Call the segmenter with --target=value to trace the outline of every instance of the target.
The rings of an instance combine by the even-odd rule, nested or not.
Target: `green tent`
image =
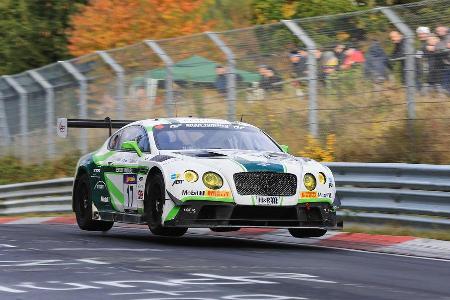
[[[173,65],[173,79],[176,81],[180,81],[200,83],[214,83],[216,78],[215,67],[219,64],[203,57],[194,55],[184,60],[182,60]],[[158,68],[146,72],[145,76],[136,78],[133,80],[135,85],[142,85],[146,79],[155,79],[164,80],[166,77],[166,68]],[[236,73],[240,75],[243,82],[251,83],[259,81],[259,74],[242,70],[236,70]]]

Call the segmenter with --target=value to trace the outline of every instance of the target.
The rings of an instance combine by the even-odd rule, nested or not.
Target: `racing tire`
[[[298,228],[291,228],[289,229],[288,229],[290,234],[294,237],[297,238],[305,238],[316,237],[320,237],[326,234],[327,230],[326,229],[314,228],[304,228],[306,229]]]
[[[179,237],[183,235],[187,232],[188,228],[184,227],[166,227],[162,226],[162,218],[163,210],[165,202],[165,186],[163,178],[161,174],[155,174],[150,178],[146,187],[146,196],[144,202],[144,211],[149,229],[155,235],[177,237]]]
[[[90,190],[89,180],[89,176],[87,174],[83,174],[79,179],[75,188],[74,195],[74,210],[76,217],[77,223],[80,229],[90,231],[106,231],[110,230],[113,226],[115,222],[96,220],[92,220],[92,202]]]
[[[229,232],[238,231],[242,228],[238,227],[211,227],[210,230],[214,232]]]

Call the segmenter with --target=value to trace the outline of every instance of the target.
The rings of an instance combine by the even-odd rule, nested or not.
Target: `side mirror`
[[[289,153],[289,149],[288,145],[280,145],[281,148],[283,152],[288,153]]]
[[[136,141],[126,141],[121,145],[121,149],[123,150],[130,151],[135,151],[138,155],[140,157],[142,156],[142,152],[138,145]]]

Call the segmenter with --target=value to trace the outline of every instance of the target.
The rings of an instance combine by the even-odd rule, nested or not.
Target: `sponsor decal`
[[[280,197],[274,196],[256,196],[256,200],[258,205],[270,205],[268,206],[275,205],[279,205],[280,203]]]
[[[334,186],[334,184],[331,178],[329,178],[329,188],[335,187]]]
[[[138,199],[140,199],[140,200],[144,198],[144,191],[142,190],[138,190]]]
[[[181,179],[182,178],[180,173],[174,173],[170,175],[170,179],[173,180]]]
[[[99,190],[103,190],[107,187],[106,186],[105,182],[101,181],[100,181],[95,185],[94,189]]]
[[[170,128],[177,128],[181,126],[182,126],[181,122],[180,124],[174,124],[170,125]]]
[[[173,186],[178,184],[182,184],[183,182],[183,180],[179,179],[178,179],[174,181],[172,185]]]
[[[301,192],[301,198],[316,198],[318,197],[317,192],[313,191],[307,191],[305,192]]]
[[[230,198],[231,196],[231,192],[229,191],[225,191],[211,190],[207,190],[206,195],[210,197],[223,198]]]
[[[144,177],[143,176],[139,176],[138,181],[143,181]]]
[[[205,191],[191,190],[182,190],[182,196],[203,196],[205,195]]]
[[[116,171],[114,172],[121,173],[132,173],[133,171],[133,169],[131,168],[116,168]]]
[[[123,181],[123,183],[128,184],[136,184],[137,182],[137,175],[135,174],[124,174]]]
[[[318,197],[323,198],[330,198],[332,197],[332,193],[331,192],[327,193],[318,192]]]
[[[187,207],[183,208],[183,211],[190,214],[195,214],[197,210],[194,208],[190,207]]]
[[[230,125],[228,124],[209,123],[208,123],[196,123],[192,124],[186,124],[186,127],[199,128],[230,128]]]
[[[109,197],[105,196],[100,196],[100,201],[106,203],[110,202],[109,201]]]
[[[100,173],[100,169],[96,168],[98,169],[93,169],[93,172],[96,173]]]

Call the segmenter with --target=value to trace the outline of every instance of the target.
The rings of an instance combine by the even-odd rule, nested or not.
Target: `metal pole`
[[[79,106],[80,104],[79,113],[79,118],[84,119],[88,118],[87,107],[87,88],[88,90],[87,78],[80,72],[68,61],[60,61],[61,66],[79,82]],[[86,129],[80,129],[81,132],[80,151],[85,154],[88,150],[87,131]]]
[[[408,113],[408,119],[412,120],[416,118],[415,105],[415,93],[416,85],[415,78],[416,74],[415,49],[414,45],[415,41],[415,34],[403,21],[395,12],[388,8],[380,8],[381,11],[397,29],[401,32],[405,39],[405,46],[404,50],[405,60],[405,66],[404,73],[406,86]]]
[[[233,53],[229,47],[222,41],[216,33],[210,32],[206,32],[206,34],[219,48],[222,52],[226,55],[228,64],[227,77],[227,90],[228,112],[228,121],[236,121],[236,111],[235,107],[236,103],[236,66],[235,57]]]
[[[46,94],[46,111],[47,133],[47,158],[53,158],[56,153],[55,147],[55,143],[54,138],[56,133],[55,130],[55,123],[56,117],[55,119],[54,98],[54,90],[52,85],[40,74],[36,70],[31,70],[27,72],[33,80],[34,80],[45,90]]]
[[[97,51],[97,53],[106,64],[109,65],[116,75],[116,99],[118,107],[118,116],[117,114],[118,119],[125,119],[125,108],[124,85],[124,78],[125,72],[122,66],[115,61],[107,52],[103,51]]]
[[[156,41],[151,40],[147,40],[143,42],[152,49],[158,56],[162,60],[166,67],[166,78],[165,82],[166,94],[166,111],[169,117],[173,117],[173,104],[175,104],[174,100],[173,85],[173,61],[169,55],[158,45]]]
[[[19,96],[20,106],[20,117],[19,117],[21,137],[21,146],[22,148],[20,152],[22,157],[20,158],[25,161],[28,157],[29,150],[28,133],[28,102],[27,91],[12,77],[6,75],[2,76],[7,84],[11,86]]]
[[[1,138],[0,144],[4,146],[8,146],[10,143],[10,134],[8,124],[6,117],[6,110],[4,102],[4,97],[2,93],[0,91],[0,127],[1,133],[0,140]]]
[[[318,137],[318,124],[317,111],[318,107],[317,100],[317,68],[316,49],[316,44],[298,24],[291,20],[282,20],[282,23],[302,42],[306,45],[308,52],[308,83],[309,87],[308,91],[309,95],[309,128],[310,134],[314,137]]]

